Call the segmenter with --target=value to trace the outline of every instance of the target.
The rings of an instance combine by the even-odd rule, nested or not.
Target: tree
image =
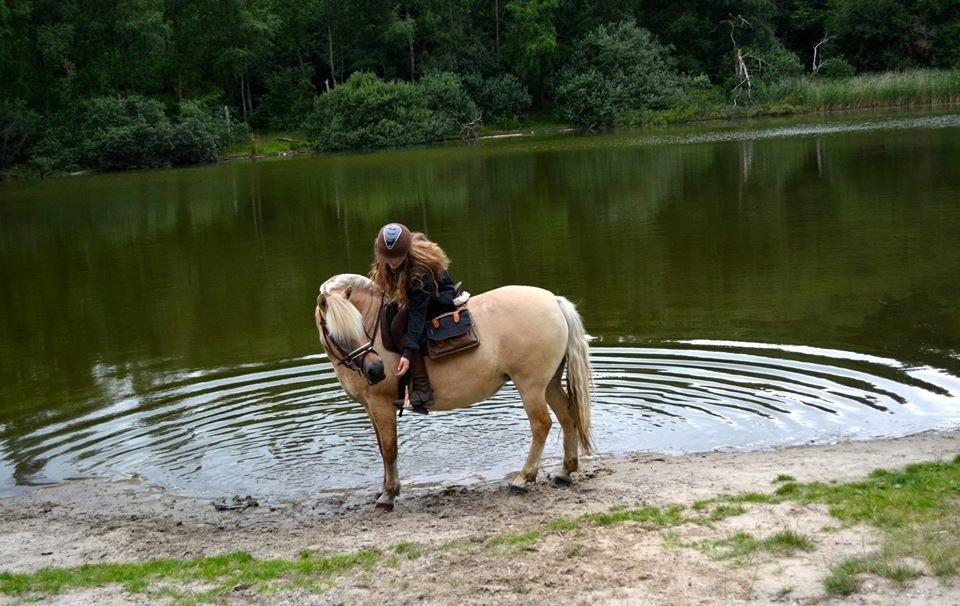
[[[510,20],[506,41],[510,57],[518,73],[535,94],[539,94],[542,100],[545,90],[545,81],[549,75],[557,57],[557,37],[554,22],[554,13],[558,7],[560,0],[511,0],[505,7]]]
[[[649,32],[632,21],[624,21],[616,24],[601,26],[589,32],[578,42],[568,63],[559,74],[555,91],[557,112],[560,118],[581,125],[612,125],[623,113],[666,108],[674,95],[681,89],[681,79],[675,70],[669,47],[664,46]]]

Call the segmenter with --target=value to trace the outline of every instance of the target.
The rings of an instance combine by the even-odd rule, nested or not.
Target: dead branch
[[[828,32],[825,32],[823,39],[815,45],[813,49],[812,70],[813,73],[817,73],[819,69],[822,65],[824,61],[822,60],[818,63],[817,59],[818,53],[820,47],[831,39],[832,39]]]

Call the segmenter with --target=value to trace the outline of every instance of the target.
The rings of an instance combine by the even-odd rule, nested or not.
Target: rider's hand
[[[401,357],[398,366],[396,373],[396,377],[401,377],[408,371],[409,367],[409,360],[405,357]]]

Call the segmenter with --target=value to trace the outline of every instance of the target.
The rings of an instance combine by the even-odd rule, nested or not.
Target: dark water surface
[[[596,438],[602,452],[736,449],[903,434],[960,423],[960,115],[890,116],[815,118],[601,135],[506,140],[395,152],[230,163],[201,168],[115,174],[0,185],[0,490],[83,475],[139,475],[175,489],[211,496],[232,492],[291,495],[376,484],[382,472],[373,434],[359,406],[347,401],[319,348],[311,315],[318,284],[336,272],[366,273],[376,230],[393,219],[427,231],[453,257],[453,275],[475,293],[511,282],[544,286],[577,302],[594,340]],[[484,405],[461,411],[401,419],[401,472],[408,484],[496,477],[520,466],[531,438],[515,390],[506,388]],[[556,424],[546,454],[561,451]]]

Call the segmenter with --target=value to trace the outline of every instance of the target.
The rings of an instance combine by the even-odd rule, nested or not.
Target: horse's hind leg
[[[528,416],[532,433],[532,441],[529,453],[521,472],[510,483],[511,490],[525,491],[525,484],[536,480],[542,451],[548,434],[552,424],[545,397],[545,388],[541,385],[535,388],[524,388],[518,385],[523,401],[524,408]]]
[[[546,400],[556,417],[562,428],[564,452],[563,465],[563,472],[555,475],[553,479],[555,484],[565,485],[570,483],[570,474],[578,470],[578,431],[576,425],[576,418],[571,401],[562,388],[561,383],[562,366],[560,371],[554,376],[546,390]]]

